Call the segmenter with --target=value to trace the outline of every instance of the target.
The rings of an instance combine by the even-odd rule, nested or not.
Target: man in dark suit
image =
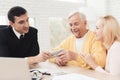
[[[44,53],[39,54],[39,47],[37,39],[37,34],[38,30],[34,28],[29,26],[29,18],[26,10],[23,8],[19,6],[14,6],[16,7],[11,8],[8,13],[9,25],[10,23],[9,27],[1,29],[0,30],[0,56],[3,57],[15,57],[22,58],[26,57],[28,59],[28,63],[31,64],[36,63],[47,60],[51,55],[47,53],[42,54]]]

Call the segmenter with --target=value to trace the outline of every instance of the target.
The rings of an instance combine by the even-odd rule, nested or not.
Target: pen
[[[41,74],[43,75],[52,75],[49,73],[45,72],[43,73]]]

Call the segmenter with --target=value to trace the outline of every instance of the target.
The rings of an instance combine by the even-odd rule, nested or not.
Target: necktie
[[[24,35],[20,35],[20,39],[23,39],[24,37]]]

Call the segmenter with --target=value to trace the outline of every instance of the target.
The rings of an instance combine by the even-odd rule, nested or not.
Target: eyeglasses
[[[42,72],[38,70],[32,70],[30,71],[32,78],[32,80],[42,80],[43,79],[43,75],[47,75],[50,76],[51,74],[46,72]]]

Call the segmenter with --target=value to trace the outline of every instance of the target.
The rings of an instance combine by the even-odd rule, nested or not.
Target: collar
[[[18,32],[12,27],[13,31],[19,40],[20,38],[20,36],[25,34],[21,34]]]

